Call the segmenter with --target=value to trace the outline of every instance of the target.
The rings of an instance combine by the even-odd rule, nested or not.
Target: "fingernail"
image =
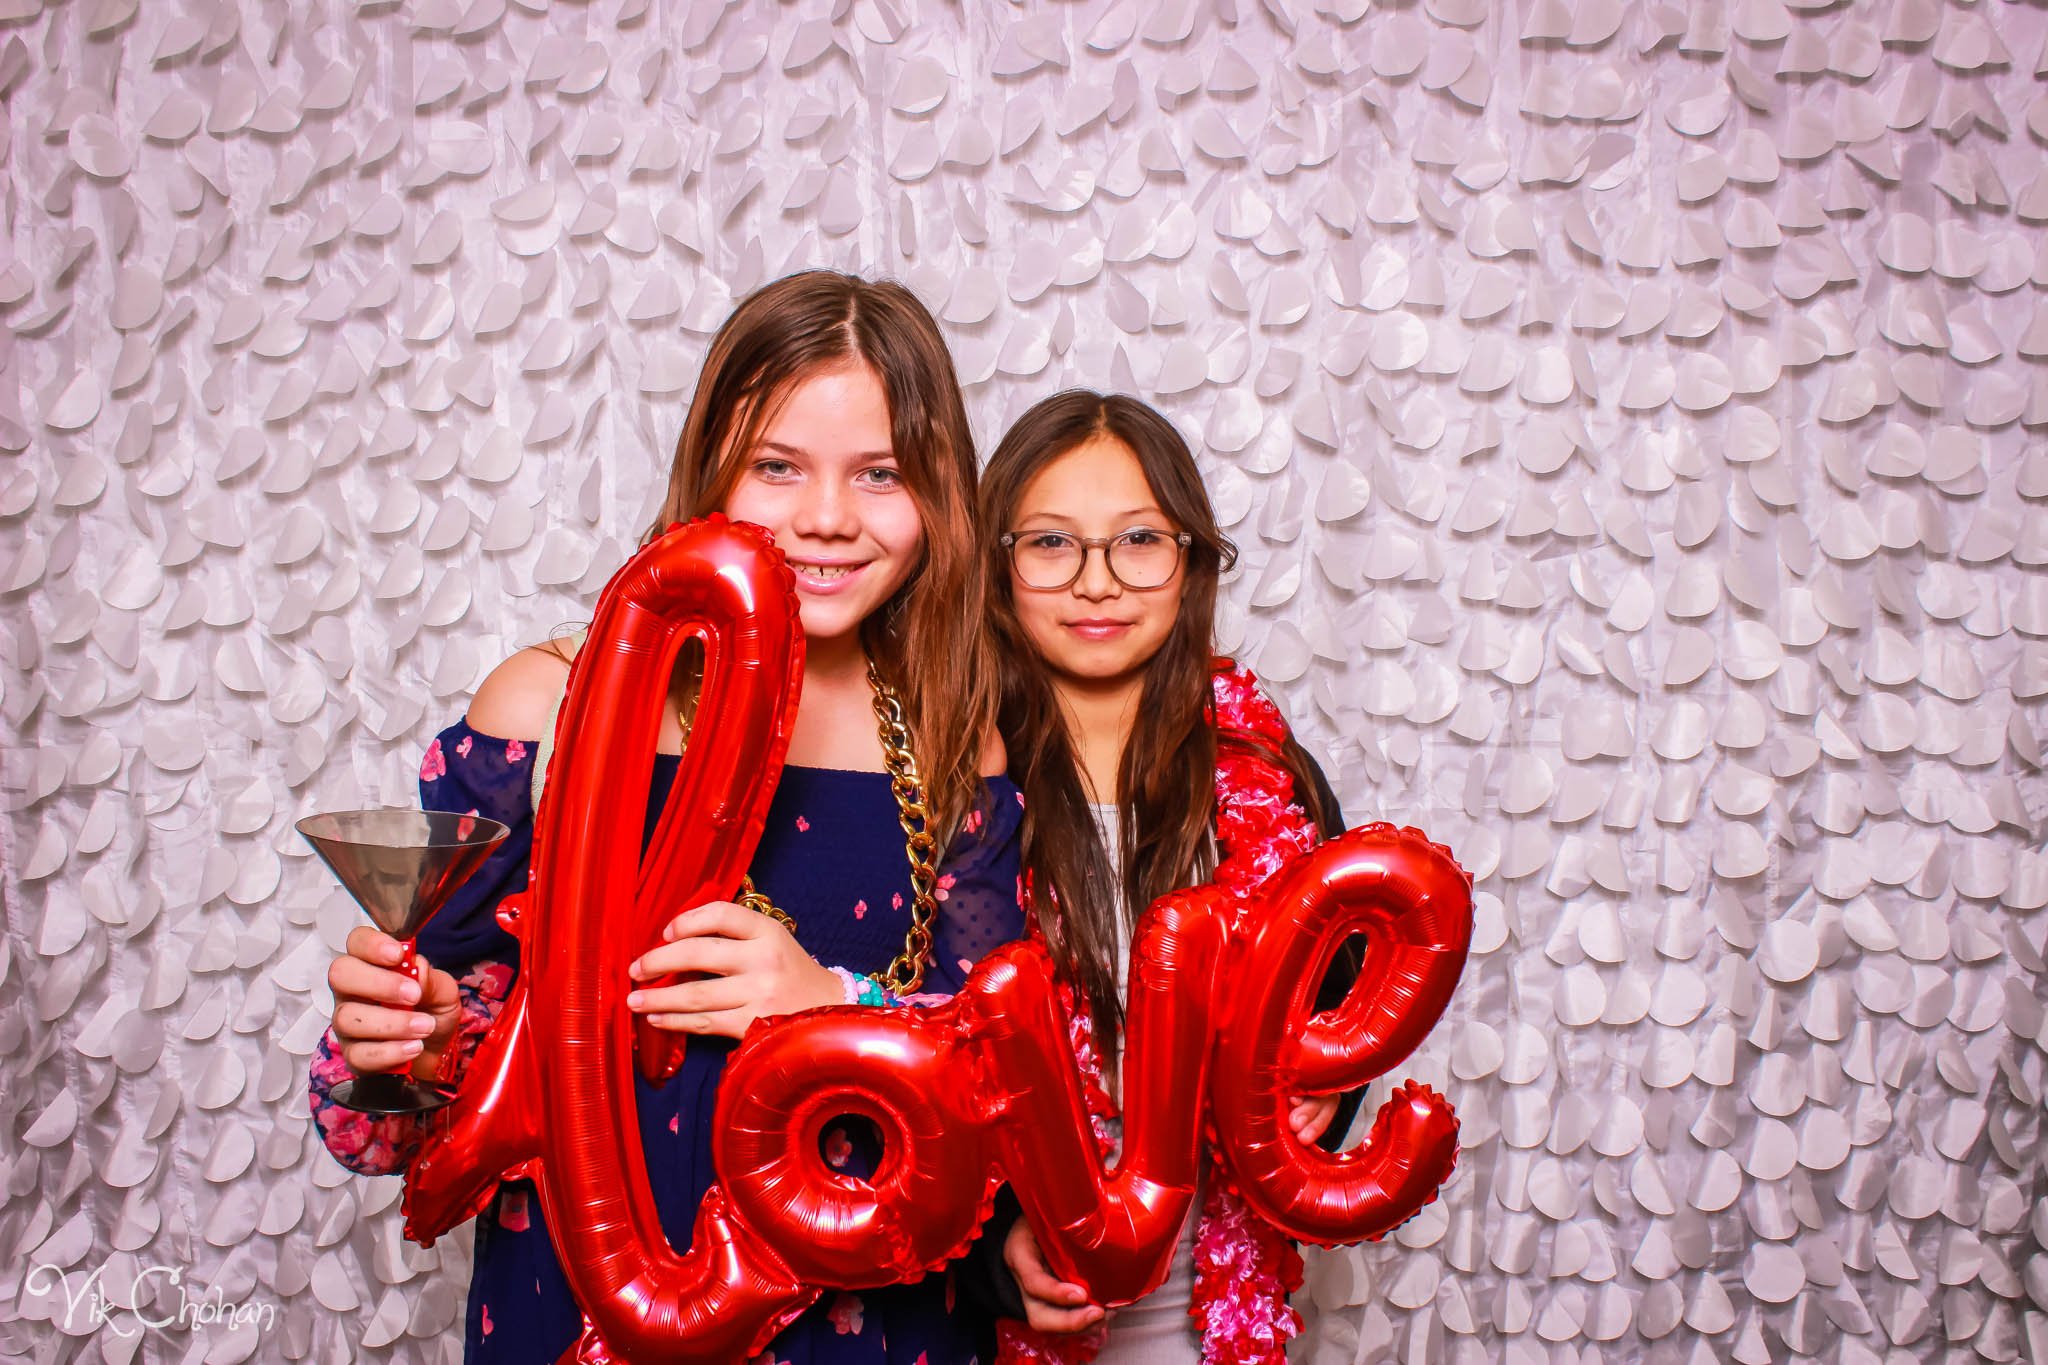
[[[409,1057],[418,1055],[423,1049],[423,1043],[416,1041],[409,1041],[401,1044],[402,1055]]]
[[[429,1016],[419,1015],[412,1018],[409,1023],[410,1032],[423,1038],[431,1033],[433,1029],[433,1021]]]
[[[629,1008],[632,1009],[640,1007],[644,1000],[644,995],[640,992],[633,992],[628,995],[626,1002]]]
[[[401,984],[399,994],[401,1002],[409,1005],[417,1003],[420,998],[421,993],[419,985],[409,980]]]

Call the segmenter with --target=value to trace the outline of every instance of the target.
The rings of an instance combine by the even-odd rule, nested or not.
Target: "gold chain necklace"
[[[905,838],[913,891],[911,921],[903,950],[884,972],[869,975],[876,983],[897,996],[913,993],[920,986],[933,944],[937,902],[936,848],[902,704],[895,690],[883,681],[871,659],[866,670],[887,772]],[[738,903],[777,921],[794,934],[797,922],[756,887],[750,875],[744,877]],[[685,747],[691,731],[697,697],[694,691],[687,702],[676,709]]]

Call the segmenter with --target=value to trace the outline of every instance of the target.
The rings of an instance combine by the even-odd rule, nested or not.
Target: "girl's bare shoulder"
[[[554,642],[522,649],[494,668],[474,695],[468,711],[468,724],[479,733],[505,738],[535,739],[551,723],[556,704],[566,685],[570,658],[574,654],[567,642]]]

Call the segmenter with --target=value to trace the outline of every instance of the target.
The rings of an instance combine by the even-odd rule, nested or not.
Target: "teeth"
[[[850,572],[854,566],[846,566],[800,565],[800,571],[807,577],[821,581],[832,581],[843,577]]]

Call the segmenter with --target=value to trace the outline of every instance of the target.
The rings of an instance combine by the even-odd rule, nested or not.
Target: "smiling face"
[[[1134,591],[1111,574],[1103,548],[1090,548],[1080,575],[1064,589],[1031,588],[1011,562],[1010,585],[1016,616],[1030,642],[1056,674],[1097,685],[1130,679],[1150,661],[1169,637],[1178,615],[1185,578],[1184,561],[1158,588]],[[1170,537],[1182,529],[1161,509],[1135,452],[1115,436],[1097,435],[1050,461],[1025,484],[1008,530],[1029,548],[1029,533],[1061,532],[1076,538],[1104,539],[1148,529]]]
[[[862,622],[899,590],[920,563],[924,542],[922,518],[904,482],[893,450],[891,416],[880,376],[864,361],[855,360],[824,367],[795,382],[762,429],[751,450],[734,453],[740,469],[723,509],[730,517],[759,524],[771,532],[795,574],[803,630],[813,646],[852,641]]]

